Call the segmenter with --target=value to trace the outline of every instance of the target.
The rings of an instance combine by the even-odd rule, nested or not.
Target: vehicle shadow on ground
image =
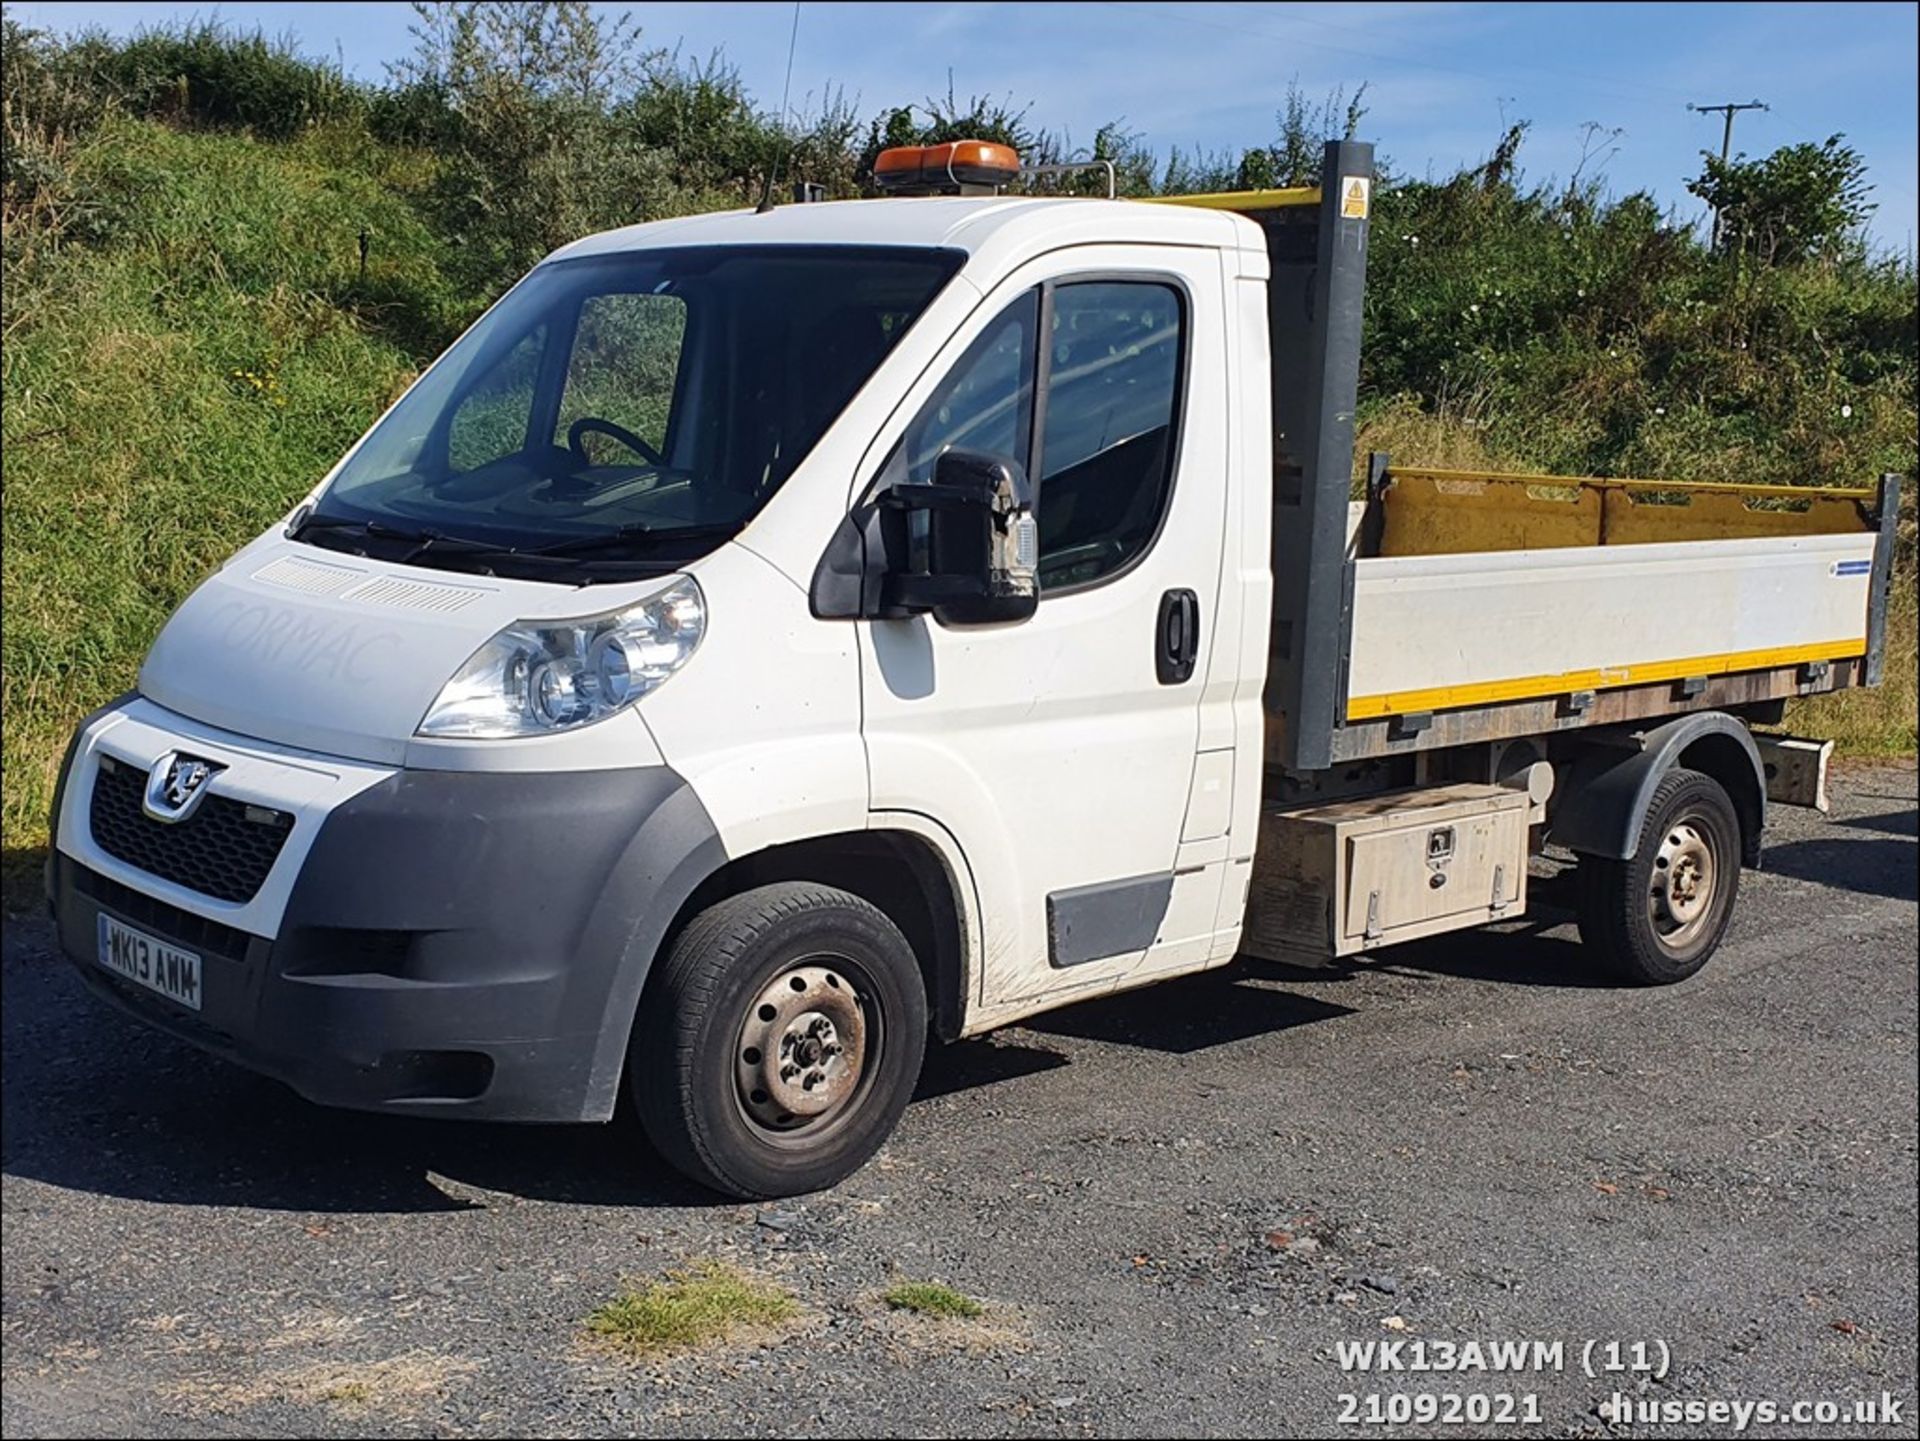
[[[1547,934],[1571,922],[1571,915],[1546,915],[1500,931],[1464,931],[1453,935],[1398,947],[1365,964],[1374,970],[1392,974],[1440,976],[1521,986],[1576,990],[1617,989],[1622,983],[1618,975],[1606,968],[1570,929],[1560,934]]]
[[[1621,981],[1579,942],[1572,910],[1536,902],[1534,915],[1493,928],[1464,930],[1334,961],[1319,968],[1301,968],[1270,962],[1252,962],[1277,979],[1304,982],[1342,982],[1368,975],[1461,979],[1517,986],[1580,990],[1617,988]]]
[[[1402,945],[1391,952],[1345,959],[1320,967],[1301,967],[1245,956],[1220,969],[1074,1005],[1020,1022],[1021,1028],[1035,1033],[1137,1047],[1180,1056],[1353,1014],[1360,1008],[1286,989],[1289,985],[1333,986],[1369,975],[1445,977],[1519,985],[1580,989],[1616,987],[1620,984],[1570,937],[1543,934],[1565,923],[1565,916],[1550,916],[1500,932],[1470,932]]]
[[[1148,1048],[1170,1054],[1189,1054],[1351,1014],[1353,1008],[1254,983],[1262,978],[1253,963],[1242,960],[1217,970],[1161,982],[1144,988],[1090,1000],[1022,1021],[1021,1028],[1035,1033]],[[1323,972],[1299,971],[1295,977],[1322,979]]]
[[[1920,810],[1912,808],[1873,815],[1833,821],[1832,824],[1853,829],[1868,830],[1911,839],[1920,837]]]
[[[1765,871],[1839,889],[1904,901],[1920,900],[1920,872],[1916,868],[1920,847],[1910,838],[1913,830],[1898,831],[1894,824],[1904,819],[1911,826],[1912,812],[1838,823],[1866,830],[1887,830],[1890,834],[1868,838],[1820,838],[1795,841],[1767,848],[1764,858]]]
[[[316,1107],[283,1087],[140,1025],[87,994],[65,964],[36,946],[9,960],[5,971],[4,1054],[0,1056],[0,1170],[56,1186],[165,1204],[220,1205],[321,1213],[454,1211],[484,1205],[487,1191],[531,1199],[632,1208],[721,1205],[717,1197],[679,1178],[648,1144],[635,1116],[623,1113],[611,1125],[533,1127],[381,1116]],[[1365,967],[1301,970],[1242,959],[1229,967],[1087,1002],[1029,1020],[1024,1031],[1188,1054],[1350,1014],[1355,1008],[1288,990],[1287,982],[1339,980]],[[1485,976],[1515,983],[1580,984],[1577,945],[1512,934],[1406,948],[1395,961],[1401,970]],[[1019,1043],[1017,1031],[930,1049],[916,1102],[1028,1076],[1073,1062],[1053,1048]]]
[[[653,1150],[627,1108],[610,1125],[530,1126],[414,1119],[341,1111],[313,1105],[284,1087],[139,1025],[88,995],[62,962],[44,952],[9,961],[5,970],[4,1056],[0,1058],[0,1171],[64,1188],[166,1204],[235,1206],[320,1213],[454,1211],[485,1205],[484,1191],[531,1199],[633,1208],[723,1205],[720,1198],[681,1179]],[[938,1048],[930,1055],[917,1100],[996,1083],[1070,1063],[1056,1051],[1007,1043],[1005,1037]]]

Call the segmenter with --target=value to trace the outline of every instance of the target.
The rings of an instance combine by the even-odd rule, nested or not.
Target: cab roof
[[[962,249],[971,257],[990,252],[1010,264],[1046,250],[1091,243],[1199,246],[1265,252],[1260,228],[1242,217],[1218,210],[1077,198],[919,197],[786,204],[764,213],[736,210],[651,222],[588,236],[553,253],[549,261],[667,246],[784,244],[936,247]]]

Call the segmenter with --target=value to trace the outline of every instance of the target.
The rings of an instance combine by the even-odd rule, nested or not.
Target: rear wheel
[[[919,968],[909,944],[886,914],[851,893],[808,883],[780,883],[742,893],[701,912],[681,933],[646,992],[626,1066],[629,1086],[648,1135],[675,1167],[718,1191],[747,1199],[791,1195],[832,1186],[865,1163],[892,1132],[912,1092],[924,1053],[928,1014]]]
[[[1579,925],[1583,943],[1599,951],[1626,978],[1644,984],[1668,984],[1686,979],[1702,968],[1717,948],[1730,921],[1738,888],[1741,849],[1738,819],[1726,791],[1713,777],[1677,768],[1667,773],[1656,786],[1633,856],[1623,860],[1582,855],[1579,862]]]

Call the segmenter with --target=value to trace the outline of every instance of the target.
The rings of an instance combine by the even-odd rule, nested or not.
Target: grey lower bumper
[[[604,1120],[612,1114],[628,1034],[648,968],[674,915],[698,883],[726,860],[716,832],[692,791],[670,769],[651,768],[610,772],[520,773],[399,772],[329,814],[299,872],[279,933],[272,940],[206,922],[109,879],[56,851],[48,885],[63,947],[89,985],[152,1024],[283,1081],[315,1102],[369,1109],[518,1121]],[[102,912],[203,955],[202,1008],[197,1013],[113,976],[97,963],[97,916]]]

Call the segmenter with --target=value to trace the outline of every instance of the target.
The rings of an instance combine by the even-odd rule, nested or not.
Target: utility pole
[[[1721,157],[1723,164],[1730,156],[1732,130],[1736,113],[1749,109],[1770,110],[1768,105],[1756,99],[1745,103],[1726,103],[1717,105],[1688,103],[1687,110],[1699,113],[1724,113],[1725,119]],[[1710,249],[1717,251],[1721,235],[1722,216],[1717,206],[1714,212]]]

